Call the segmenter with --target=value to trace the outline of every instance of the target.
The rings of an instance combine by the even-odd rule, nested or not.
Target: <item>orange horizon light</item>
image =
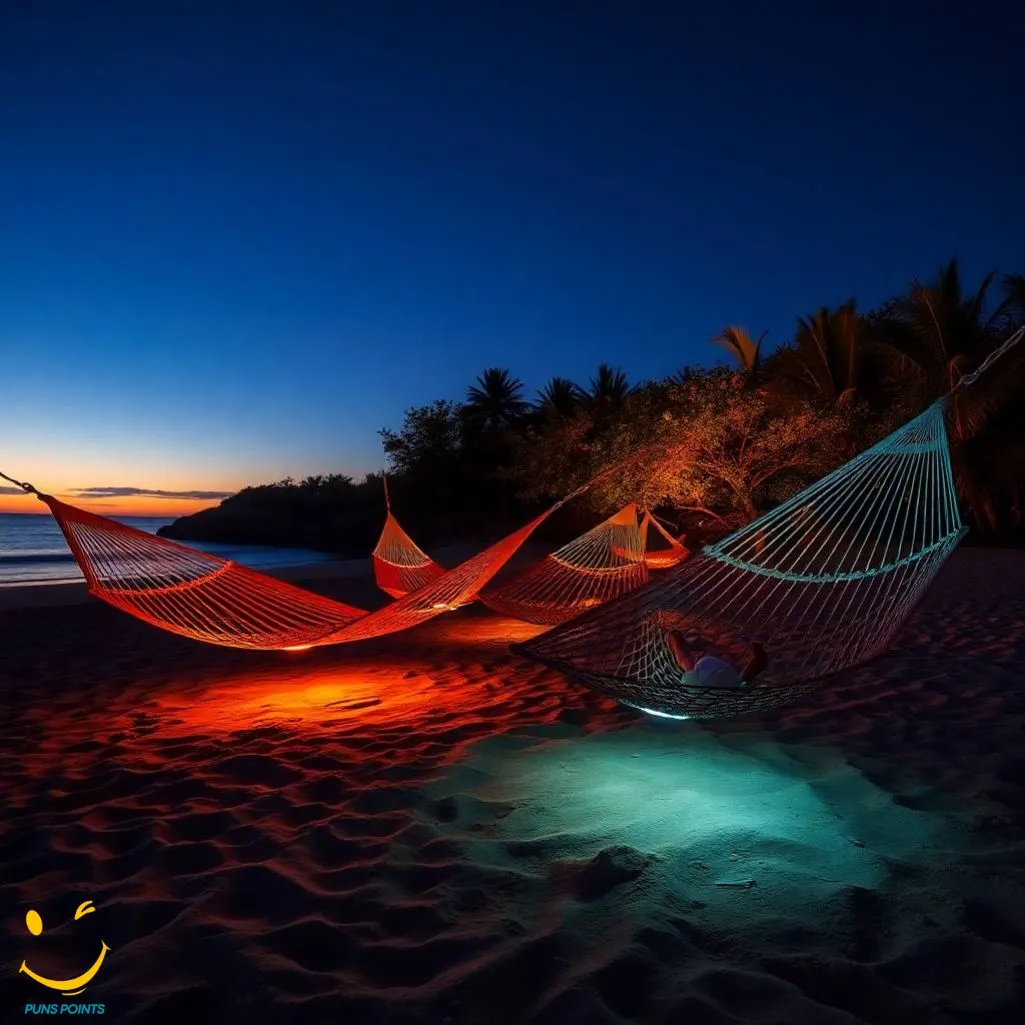
[[[65,503],[99,515],[111,517],[149,517],[173,519],[219,505],[219,500],[200,500],[127,496],[107,499],[83,497],[58,491],[53,496]],[[49,509],[32,495],[0,494],[0,514],[50,515]]]

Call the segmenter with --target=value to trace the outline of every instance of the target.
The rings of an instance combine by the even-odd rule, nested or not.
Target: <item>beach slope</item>
[[[887,656],[842,675],[798,706],[748,720],[712,724],[668,723],[632,712],[508,651],[537,630],[469,607],[411,632],[359,645],[287,654],[217,650],[161,633],[93,602],[0,610],[0,777],[4,787],[0,821],[0,1021],[25,1021],[25,1005],[55,998],[17,970],[22,962],[57,979],[83,971],[104,941],[111,948],[96,978],[72,1002],[103,1003],[107,1019],[126,1022],[395,1023],[785,1023],[938,1025],[1018,1021],[1025,994],[1025,552],[958,551]],[[320,579],[310,585],[356,605],[374,600],[368,580]],[[25,929],[28,909],[38,909],[46,929],[37,937]],[[97,911],[75,922],[74,909],[87,899]]]

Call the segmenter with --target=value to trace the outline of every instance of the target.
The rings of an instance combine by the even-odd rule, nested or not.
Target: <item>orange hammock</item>
[[[24,482],[13,481],[48,505],[86,579],[91,594],[124,612],[161,629],[210,644],[247,649],[290,650],[366,639],[405,630],[473,599],[543,520],[584,489],[574,492],[522,528],[419,589],[373,613],[307,591],[223,559],[147,533],[66,504]]]
[[[672,568],[685,560],[690,553],[683,543],[683,536],[676,538],[669,534],[653,515],[646,510],[641,523],[641,527],[645,550],[644,559],[647,569],[656,570]],[[667,547],[652,549],[647,545],[649,527],[654,527]]]
[[[537,624],[556,625],[645,584],[649,578],[644,553],[644,534],[639,523],[637,506],[631,503],[592,529],[523,571],[502,586],[486,590],[480,596],[480,601],[496,612]]]
[[[478,599],[494,611],[536,624],[556,625],[648,582],[648,570],[668,568],[682,562],[689,553],[679,540],[670,536],[646,510],[640,520],[638,506],[632,502],[606,520],[501,585],[485,590]],[[430,581],[446,571],[421,550],[396,521],[389,506],[385,526],[373,556],[377,586],[396,598],[408,592],[419,580]],[[668,546],[654,550],[647,550],[648,524],[653,524]]]
[[[443,575],[446,571],[421,550],[404,530],[392,514],[386,480],[383,476],[386,507],[386,520],[379,539],[372,553],[372,559],[376,585],[392,598],[399,598],[433,582]]]

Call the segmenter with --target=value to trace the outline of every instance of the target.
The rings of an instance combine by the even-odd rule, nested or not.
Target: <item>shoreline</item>
[[[340,559],[261,567],[247,567],[254,571],[298,586],[318,590],[332,590],[346,587],[346,582],[373,587],[373,565],[369,555],[361,559]],[[28,608],[42,608],[80,605],[92,600],[84,580],[55,582],[41,581],[0,584],[0,612]],[[445,545],[432,554],[442,566],[451,568],[480,552],[480,545]],[[544,550],[529,540],[509,562],[510,571],[544,555]]]
[[[82,580],[59,582],[22,582],[0,585],[0,611],[27,608],[53,607],[82,604],[91,600],[86,583]],[[290,583],[317,583],[371,577],[373,572],[370,559],[362,560],[343,560],[268,567],[256,571]]]
[[[257,568],[251,567],[254,571],[289,583],[319,591],[344,588],[346,580],[361,586],[373,582],[373,566],[370,556],[362,559],[328,560]],[[0,612],[22,609],[58,607],[84,604],[91,600],[84,580],[52,582],[47,581],[17,582],[0,585]],[[472,545],[450,545],[438,550],[434,555],[443,566],[453,567],[476,554],[481,547]],[[502,576],[524,567],[527,563],[544,555],[545,551],[537,543],[528,540],[510,561]],[[1022,550],[1017,548],[994,548],[961,544],[955,554],[969,552],[996,559],[1020,557]]]

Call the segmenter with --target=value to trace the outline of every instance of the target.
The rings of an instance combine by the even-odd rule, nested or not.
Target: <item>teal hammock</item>
[[[577,618],[516,648],[534,659],[563,670],[634,707],[674,718],[711,718],[768,708],[790,701],[832,674],[883,652],[965,532],[958,508],[944,418],[945,398],[888,437],[779,506],[694,557],[655,583]],[[667,630],[679,631],[693,650],[742,667],[753,643],[763,646],[769,666],[742,690],[687,685],[667,643]]]

